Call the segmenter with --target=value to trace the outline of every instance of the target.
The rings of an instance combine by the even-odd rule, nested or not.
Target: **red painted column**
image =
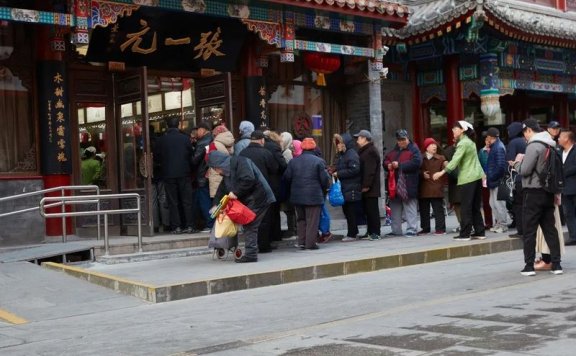
[[[561,126],[565,128],[569,128],[569,105],[568,98],[567,94],[564,93],[560,94],[554,95],[554,106],[556,115],[556,119],[560,122]]]
[[[452,144],[454,139],[451,129],[456,122],[464,118],[464,113],[462,99],[462,90],[459,78],[459,59],[457,55],[452,55],[444,57],[444,74],[446,94],[447,116],[447,130],[448,144]]]
[[[556,0],[556,8],[562,11],[567,11],[567,4],[566,0]]]
[[[37,27],[36,36],[36,56],[38,63],[45,61],[63,61],[63,52],[53,51],[50,47],[50,40],[52,36],[51,27],[45,25]],[[46,189],[61,186],[66,186],[71,184],[71,174],[48,174],[42,172],[44,187]],[[62,236],[62,220],[59,218],[53,218],[51,219],[46,219],[45,230],[46,236]],[[72,234],[74,230],[73,227],[73,220],[70,218],[66,218],[66,234]],[[47,212],[61,212],[60,208],[47,209]],[[46,196],[60,196],[60,192],[46,194]],[[69,132],[67,142],[71,144],[70,134]],[[69,102],[64,103],[68,109]],[[41,137],[41,142],[45,139]],[[42,149],[42,143],[39,148]],[[43,1],[38,3],[44,3]],[[41,120],[44,118],[38,118]]]
[[[422,146],[423,137],[428,133],[423,132],[422,111],[420,96],[420,92],[419,87],[417,81],[417,70],[415,65],[410,65],[410,76],[412,83],[412,118],[413,136],[414,142],[418,144],[419,147],[423,147]]]

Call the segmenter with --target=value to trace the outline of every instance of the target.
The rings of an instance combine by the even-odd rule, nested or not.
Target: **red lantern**
[[[304,55],[304,62],[307,67],[312,71],[317,73],[317,79],[316,84],[320,86],[326,86],[325,74],[330,74],[338,70],[340,66],[341,62],[340,57],[336,55],[323,53],[319,52],[305,52]]]

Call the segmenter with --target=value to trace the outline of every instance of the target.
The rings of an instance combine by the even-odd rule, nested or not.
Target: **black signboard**
[[[39,101],[38,105],[39,109],[41,142],[41,157],[42,173],[46,175],[55,174],[71,174],[72,170],[71,159],[71,138],[69,118],[69,113],[66,82],[66,75],[64,62],[56,61],[44,61],[39,64],[38,70],[39,92]]]
[[[235,70],[238,60],[248,29],[237,19],[220,18],[183,12],[172,12],[143,8],[135,12],[131,16],[119,18],[117,23],[111,24],[104,28],[98,27],[93,30],[87,54],[87,60],[93,62],[106,62],[110,61],[123,62],[130,66],[145,66],[158,69],[199,71],[203,67],[225,72]]]

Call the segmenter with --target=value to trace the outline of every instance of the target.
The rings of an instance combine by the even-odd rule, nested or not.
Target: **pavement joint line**
[[[0,308],[0,320],[3,320],[11,324],[16,325],[20,325],[28,323],[28,320],[27,320],[16,315],[5,310]]]
[[[255,288],[321,279],[416,265],[449,260],[458,258],[471,257],[515,250],[520,248],[518,243],[508,239],[480,241],[470,244],[463,245],[452,243],[442,247],[428,249],[424,248],[388,254],[372,256],[364,256],[358,259],[351,258],[317,264],[261,271],[217,277],[152,285],[78,267],[58,263],[48,262],[41,264],[46,268],[66,273],[72,276],[116,291],[125,294],[133,296],[155,303],[166,302],[196,297]]]

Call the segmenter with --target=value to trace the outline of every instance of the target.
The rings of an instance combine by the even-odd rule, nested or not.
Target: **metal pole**
[[[138,234],[138,245],[139,253],[143,253],[142,244],[142,230],[141,219],[142,221],[141,212],[141,201],[140,197],[137,198],[137,210],[138,208],[137,216],[138,216],[137,220],[138,226],[137,224]]]
[[[66,229],[66,213],[65,215],[66,210],[66,206],[64,203],[64,187],[61,187],[61,196],[62,200],[60,201],[62,205],[61,206],[61,211],[63,215],[62,218],[62,241],[63,243],[67,242]]]
[[[104,234],[105,252],[105,256],[109,256],[109,245],[108,226],[108,214],[104,214]]]
[[[97,240],[99,241],[101,238],[101,223],[100,225],[101,220],[100,215],[98,212],[97,217]],[[100,210],[100,199],[98,199],[97,202],[97,211],[99,212]],[[98,187],[97,186],[96,190],[98,197],[100,194],[100,188]]]

